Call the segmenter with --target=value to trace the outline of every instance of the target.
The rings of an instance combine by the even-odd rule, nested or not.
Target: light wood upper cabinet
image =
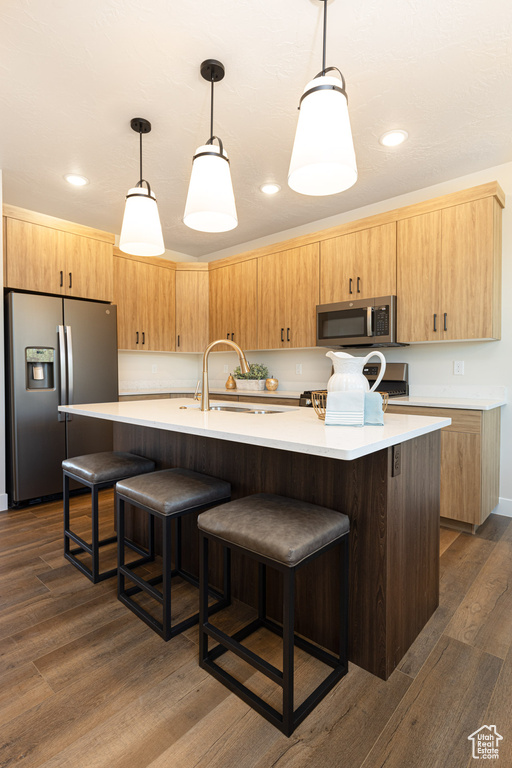
[[[5,267],[4,282],[7,287],[25,290],[106,301],[112,301],[113,281],[113,235],[90,230],[99,237],[73,232],[73,228],[87,233],[87,228],[57,219],[10,206],[5,206],[3,211],[13,215],[5,215]]]
[[[209,270],[209,333],[210,341],[225,338],[235,341],[243,350],[258,349],[257,334],[258,330],[257,321],[258,306],[257,301],[258,284],[257,279],[259,260],[253,259]],[[221,351],[232,349],[226,345],[215,348]]]
[[[65,283],[66,295],[111,302],[113,294],[113,250],[111,244],[71,234],[66,232],[67,273]]]
[[[203,352],[208,343],[208,315],[209,311],[208,304],[209,297],[208,280],[208,269],[188,269],[185,265],[177,265],[176,276],[176,351],[187,352]]]
[[[259,259],[258,270],[258,349],[267,349],[316,346],[316,306],[319,302],[319,247],[317,242],[309,245],[265,256]]]
[[[150,351],[175,351],[175,277],[174,264],[159,266],[163,260],[155,259],[140,261],[136,258],[121,256],[117,253],[114,259],[114,302],[117,306],[118,328],[118,345],[120,349]]]
[[[392,295],[396,295],[396,224],[393,222],[322,241],[320,245],[320,304]]]
[[[16,219],[6,218],[6,268],[5,283],[6,287],[59,294],[64,292],[64,283],[65,265],[61,255],[64,244],[64,233],[52,229]]]
[[[397,255],[398,277],[397,293],[398,315],[397,320],[398,340],[404,342],[481,339],[500,339],[501,295],[501,206],[493,196],[484,198],[402,220],[397,223]]]
[[[500,312],[498,316],[494,313],[496,296],[501,297],[501,237],[499,237],[499,259],[496,258],[495,225],[495,213],[499,216],[501,234],[501,209],[493,197],[483,199],[442,210],[442,268],[441,299],[444,329],[444,316],[446,312],[446,328],[443,332],[446,339],[467,339],[500,338]]]
[[[143,278],[145,286],[145,299],[146,311],[144,315],[145,322],[143,330],[143,348],[152,351],[175,351],[175,270],[143,263]]]
[[[118,349],[129,350],[139,349],[140,335],[138,329],[140,314],[139,308],[143,300],[138,289],[139,283],[139,262],[129,259],[114,257],[114,302],[117,306]]]
[[[430,341],[438,339],[440,334],[439,303],[441,280],[442,246],[441,232],[442,228],[442,211],[436,211],[397,222],[398,253],[397,258],[397,327],[400,342]]]

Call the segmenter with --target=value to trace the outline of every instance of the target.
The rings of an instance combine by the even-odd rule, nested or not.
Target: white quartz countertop
[[[489,410],[506,405],[506,399],[499,400],[453,397],[418,396],[410,395],[408,396],[390,398],[389,405],[406,406],[411,406],[460,409],[477,410]]]
[[[383,426],[346,427],[342,426],[326,426],[316,415],[313,409],[288,406],[264,406],[282,412],[263,415],[225,411],[201,412],[197,403],[192,404],[189,398],[146,400],[66,406],[60,406],[59,411],[123,423],[219,439],[271,448],[344,460],[352,460],[439,429],[450,424],[452,419],[411,415],[385,414]],[[247,407],[247,403],[239,403],[239,408]],[[255,408],[262,408],[261,404],[255,404]]]

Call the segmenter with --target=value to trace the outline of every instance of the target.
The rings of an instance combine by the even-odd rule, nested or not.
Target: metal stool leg
[[[117,496],[117,524],[118,546],[118,596],[125,593],[125,576],[121,569],[125,564],[125,518],[124,513],[125,501]]]
[[[199,571],[200,595],[199,616],[199,661],[200,663],[206,659],[208,655],[208,635],[204,630],[204,626],[208,621],[208,577],[209,555],[208,539],[200,532],[200,546],[199,550],[200,554]]]
[[[262,620],[266,618],[267,611],[266,602],[266,564],[259,562],[258,565],[258,618]]]
[[[290,567],[283,575],[283,731],[288,736],[293,732],[294,726],[294,628],[295,576],[295,569]]]
[[[172,536],[171,519],[168,518],[163,521],[162,583],[163,608],[162,635],[163,639],[167,641],[171,636],[171,576],[172,566],[171,562],[172,544]]]
[[[63,476],[63,495],[64,517],[64,555],[69,554],[70,550],[70,542],[69,537],[65,534],[70,531],[70,519],[69,496],[69,478],[65,473]]]
[[[98,509],[98,489],[96,485],[91,488],[92,512],[92,565],[93,583],[97,583],[99,579],[99,532]]]

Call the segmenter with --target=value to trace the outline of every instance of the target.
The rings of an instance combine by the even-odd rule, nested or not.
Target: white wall
[[[5,475],[5,441],[3,437],[5,434],[5,408],[4,385],[4,333],[3,326],[4,322],[3,299],[3,290],[0,302],[0,437],[0,511],[7,510],[6,480]],[[2,227],[3,217],[0,217],[0,274],[3,274],[3,236]],[[2,208],[2,172],[0,169],[0,211]]]

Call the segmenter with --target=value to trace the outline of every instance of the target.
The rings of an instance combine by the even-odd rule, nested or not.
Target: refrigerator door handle
[[[73,404],[74,391],[73,368],[73,356],[72,337],[71,326],[67,325],[66,328],[67,356],[68,385],[68,406]],[[67,414],[67,421],[72,421],[72,417],[71,414]]]
[[[66,376],[65,353],[64,330],[64,326],[59,324],[58,329],[59,355],[59,405],[66,405]],[[58,421],[62,422],[66,420],[66,414],[64,413],[58,412]]]

